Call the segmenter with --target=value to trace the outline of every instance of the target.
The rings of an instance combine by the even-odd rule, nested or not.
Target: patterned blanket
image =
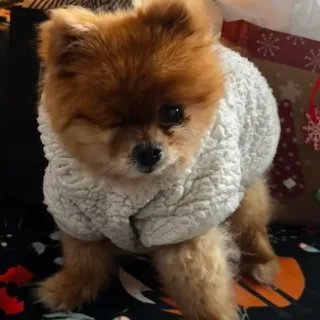
[[[114,319],[129,320],[174,320],[181,319],[182,315],[174,301],[165,295],[158,283],[157,278],[148,257],[130,257],[120,260],[117,274],[110,288],[104,291],[98,300],[70,313],[59,312],[53,313],[43,308],[32,296],[33,284],[58,270],[63,262],[60,249],[59,234],[56,230],[50,217],[42,207],[30,207],[23,205],[1,202],[0,210],[0,319],[11,320],[22,320],[26,319],[39,320],[51,319],[80,320],[110,320]],[[320,306],[318,302],[320,297],[320,280],[318,276],[320,264],[320,233],[314,230],[273,226],[270,233],[270,238],[279,256],[282,271],[275,281],[273,286],[269,288],[261,286],[246,279],[242,279],[234,285],[237,300],[242,312],[242,318],[247,320],[316,319],[320,319]]]

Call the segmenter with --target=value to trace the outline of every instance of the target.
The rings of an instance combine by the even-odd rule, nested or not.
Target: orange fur
[[[187,320],[227,320],[236,319],[237,314],[237,310],[233,295],[233,274],[228,260],[230,251],[228,236],[222,228],[215,228],[204,235],[189,241],[164,248],[157,251],[154,256],[154,260],[166,290],[171,297],[177,302]]]
[[[63,254],[64,264],[62,270],[49,278],[41,284],[36,293],[40,300],[51,309],[56,310],[69,310],[77,307],[81,304],[95,299],[100,289],[108,285],[110,281],[114,265],[114,257],[115,251],[109,240],[105,240],[93,242],[86,242],[75,239],[62,232],[61,233],[61,239],[63,250]]]
[[[43,62],[44,70],[42,85],[45,99],[45,106],[52,122],[52,127],[66,148],[95,175],[115,179],[120,183],[143,182],[167,170],[181,170],[193,159],[205,132],[214,120],[216,103],[224,93],[223,75],[218,58],[211,49],[213,26],[201,1],[168,0],[153,0],[131,11],[121,11],[114,13],[94,13],[81,8],[58,9],[53,11],[49,21],[41,25],[39,54]],[[232,254],[224,227],[218,227],[202,236],[186,242],[157,249],[154,254],[154,261],[168,293],[178,302],[187,320],[233,320],[236,316],[236,308],[232,294],[232,270],[229,259]],[[44,282],[38,290],[38,294],[44,303],[52,309],[70,309],[95,298],[100,288],[108,283],[114,259],[114,252],[108,241],[86,243],[63,235],[64,265],[61,271]],[[262,180],[249,187],[239,209],[231,218],[231,228],[237,235],[236,239],[242,251],[251,253],[244,260],[243,270],[259,281],[270,281],[276,270],[276,258],[268,241],[266,229],[270,213],[270,199]],[[166,161],[161,169],[148,176],[135,172],[128,163],[132,148],[141,140],[157,141],[163,145]],[[185,118],[182,124],[164,130],[160,125],[158,115],[160,106],[165,103],[182,104],[184,108]]]
[[[270,283],[279,270],[277,258],[271,246],[268,235],[267,228],[270,221],[273,210],[272,205],[272,201],[265,182],[261,179],[249,187],[240,207],[230,218],[232,231],[237,235],[237,241],[243,255],[242,260],[242,270],[243,274],[251,277],[258,282],[266,283]]]

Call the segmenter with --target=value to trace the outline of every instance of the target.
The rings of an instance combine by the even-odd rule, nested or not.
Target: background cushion
[[[5,198],[9,198],[30,203],[38,203],[42,202],[42,184],[43,174],[46,163],[44,158],[36,121],[37,87],[39,68],[39,62],[36,53],[36,24],[45,20],[47,16],[41,11],[26,9],[17,7],[12,9],[11,22],[9,34],[9,42],[7,54],[9,58],[8,63],[8,72],[5,80],[7,84],[6,90],[0,89],[4,94],[4,100],[1,100],[0,115],[0,148],[1,152],[0,163],[0,195]]]

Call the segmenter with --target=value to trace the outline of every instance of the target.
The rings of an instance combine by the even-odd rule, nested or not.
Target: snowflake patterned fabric
[[[306,115],[307,120],[307,124],[303,126],[303,130],[307,133],[306,134],[305,142],[312,145],[315,151],[320,151],[320,124],[319,122],[317,123],[313,121],[308,113]]]
[[[320,30],[320,20],[315,16],[320,16],[320,1],[285,0],[281,1],[265,1],[263,5],[256,6],[256,1],[250,0],[231,0],[227,2],[221,0],[225,16],[229,21],[244,18],[249,21],[224,22],[222,35],[236,45],[242,47],[266,77],[274,90],[277,99],[281,126],[281,133],[280,142],[271,172],[270,185],[272,194],[280,200],[290,212],[285,214],[285,218],[302,223],[310,222],[320,224],[320,192],[320,172],[318,168],[320,161]]]
[[[267,55],[274,56],[280,48],[278,43],[279,41],[280,40],[276,37],[275,37],[273,33],[268,33],[270,34],[261,34],[261,39],[257,40],[257,44],[259,45],[258,50],[260,53],[261,51],[263,56],[269,56]]]
[[[307,121],[306,125],[303,126],[303,131],[305,131],[306,135],[305,142],[312,145],[315,151],[320,151],[320,118],[318,106],[316,105],[314,100],[317,93],[320,89],[320,77],[319,77],[314,86],[311,92],[310,97],[310,104],[309,109],[306,113],[306,117]]]

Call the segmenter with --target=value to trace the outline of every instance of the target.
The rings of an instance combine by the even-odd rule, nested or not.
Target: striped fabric
[[[125,8],[131,6],[131,0],[25,0],[21,3],[23,7],[37,9],[41,10],[45,10],[64,6],[75,5],[93,9],[97,8],[107,10],[114,10],[118,8]]]

